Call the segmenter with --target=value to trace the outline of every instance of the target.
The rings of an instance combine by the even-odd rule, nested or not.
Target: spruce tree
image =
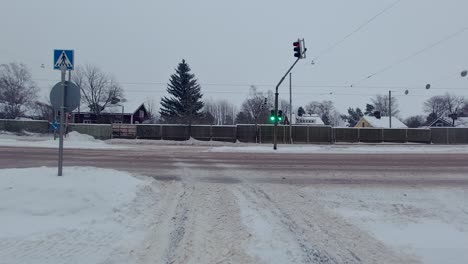
[[[298,116],[303,116],[305,113],[305,111],[303,107],[301,105],[298,109]]]
[[[161,107],[160,111],[161,119],[166,123],[181,123],[189,125],[189,137],[190,135],[190,126],[202,116],[201,110],[203,107],[201,88],[197,81],[194,74],[190,73],[191,69],[184,59],[178,66],[175,73],[170,76],[170,81],[167,86],[167,90],[171,97],[163,97],[161,100]]]
[[[364,114],[364,115],[369,116],[374,116],[374,114],[375,106],[371,104],[366,104],[366,110]]]

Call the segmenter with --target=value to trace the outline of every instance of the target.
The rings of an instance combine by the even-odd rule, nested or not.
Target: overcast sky
[[[293,106],[298,106],[314,100],[333,100],[339,111],[345,112],[348,107],[364,107],[372,95],[393,90],[399,102],[402,117],[422,113],[422,102],[430,96],[450,92],[468,97],[468,78],[460,78],[460,72],[468,67],[468,1],[464,0],[374,0],[333,0],[323,1],[305,0],[301,1],[249,0],[224,1],[220,0],[176,0],[166,1],[146,0],[130,1],[118,0],[108,1],[84,0],[74,1],[52,0],[0,0],[0,64],[13,61],[27,63],[45,98],[60,74],[52,69],[53,49],[74,49],[76,64],[93,64],[114,75],[124,88],[128,100],[143,100],[148,97],[158,102],[165,93],[166,84],[175,67],[183,58],[187,60],[202,87],[204,98],[225,98],[239,106],[248,93],[250,85],[258,85],[261,90],[272,89],[294,61],[292,42],[299,37],[306,39],[307,59],[301,60],[293,71]],[[324,52],[357,28],[393,3],[396,4],[328,52]],[[280,98],[289,99],[287,80],[280,89]],[[439,44],[405,60],[410,56],[446,38]],[[383,69],[386,70],[368,79],[366,77]],[[431,90],[425,90],[426,83],[432,83]],[[315,65],[310,64],[313,58],[317,58]],[[403,95],[407,88],[410,95]]]

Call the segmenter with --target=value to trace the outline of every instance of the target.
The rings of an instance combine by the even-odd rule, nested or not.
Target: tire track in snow
[[[168,226],[167,245],[160,259],[164,263],[256,263],[243,251],[242,242],[248,239],[248,233],[241,223],[238,205],[229,185],[218,183],[199,182],[202,177],[221,178],[228,176],[226,170],[223,166],[206,160],[211,170],[200,170],[190,164],[176,161],[175,164],[178,168],[175,172],[183,189],[177,199],[176,206],[171,216],[171,222]]]
[[[257,185],[252,192],[257,193],[257,197],[271,202],[271,206],[278,209],[284,215],[293,223],[301,229],[300,233],[306,241],[312,244],[314,249],[329,257],[331,261],[338,263],[415,263],[419,262],[413,256],[403,255],[399,254],[367,232],[347,222],[345,219],[331,211],[324,208],[318,203],[318,199],[308,193],[302,192],[301,187],[292,185],[288,186],[284,185],[262,185],[261,188]],[[316,263],[323,263],[319,261]]]
[[[265,263],[339,263],[330,257],[326,251],[320,250],[311,243],[304,235],[306,231],[299,227],[291,217],[274,204],[266,193],[250,185],[244,185],[237,189],[236,196],[240,204],[244,223],[247,227],[254,235],[251,239],[250,249],[252,254],[254,254]]]

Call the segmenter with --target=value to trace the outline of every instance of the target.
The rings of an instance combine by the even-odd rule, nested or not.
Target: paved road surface
[[[94,150],[72,149],[65,150],[65,166],[92,166],[124,170],[150,176],[160,180],[190,180],[226,183],[236,183],[241,181],[265,183],[309,184],[357,184],[426,185],[468,185],[468,154],[316,154],[238,153],[217,153],[206,151],[210,148],[190,146],[179,147],[169,146],[163,146],[152,149],[110,150]],[[57,166],[57,150],[44,148],[0,147],[0,168],[9,168],[47,166]],[[209,176],[201,173],[207,170],[214,170]],[[215,171],[224,171],[218,176]]]

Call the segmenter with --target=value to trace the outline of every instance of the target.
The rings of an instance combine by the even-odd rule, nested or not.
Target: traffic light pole
[[[279,87],[282,83],[286,77],[291,71],[297,63],[301,58],[299,56],[296,60],[286,73],[281,79],[277,85],[275,91],[275,110],[274,108],[275,114],[275,118],[273,134],[273,140],[274,144],[273,149],[276,150],[277,150],[277,133],[278,117],[277,119],[278,113],[278,98],[279,94],[278,91]],[[304,54],[305,52],[308,49],[304,49]]]

